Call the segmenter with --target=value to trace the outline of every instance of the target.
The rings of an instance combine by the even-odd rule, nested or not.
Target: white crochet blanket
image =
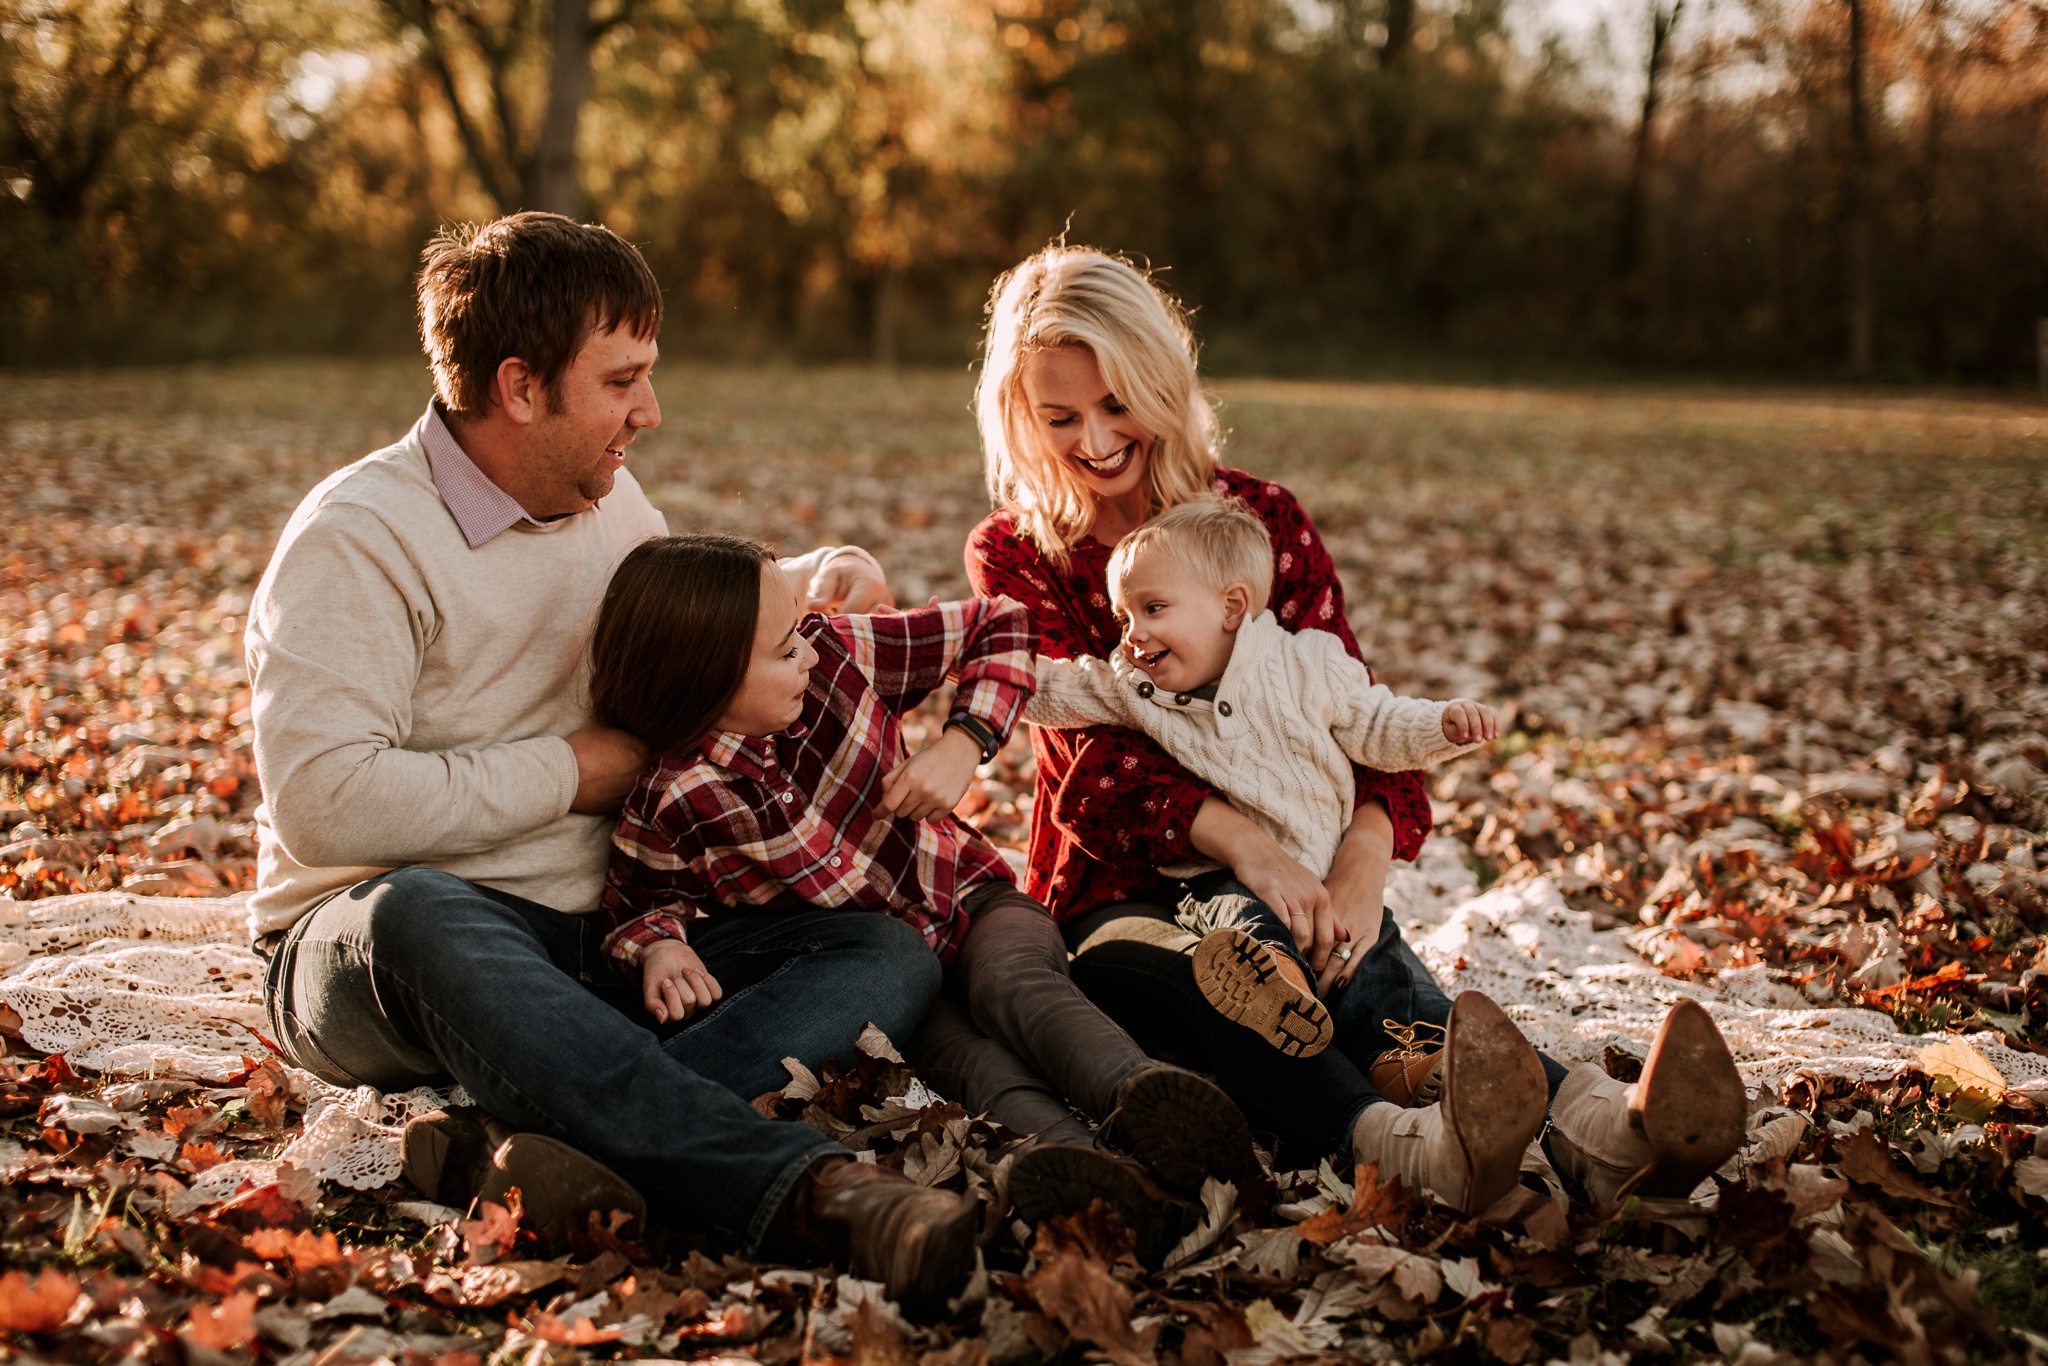
[[[1565,1063],[1600,1060],[1609,1044],[1643,1055],[1669,1005],[1684,995],[1699,999],[1711,1011],[1752,1091],[1769,1093],[1792,1074],[1886,1081],[1913,1065],[1921,1049],[1946,1036],[1904,1036],[1884,1014],[1861,1009],[1815,1008],[1759,966],[1726,971],[1710,984],[1680,982],[1660,974],[1624,942],[1624,931],[1597,931],[1542,878],[1479,892],[1454,840],[1432,839],[1417,866],[1394,871],[1387,900],[1416,950],[1449,990],[1480,989],[1500,1001],[1536,1045]],[[264,1054],[263,963],[246,948],[246,912],[240,899],[179,899],[102,893],[0,904],[0,998],[20,1016],[25,1040],[78,1066],[121,1075],[180,1076],[219,1083]],[[276,1159],[350,1188],[373,1189],[398,1177],[398,1133],[410,1115],[448,1102],[430,1090],[383,1096],[366,1087],[350,1094],[296,1071],[292,1081],[307,1104],[306,1128]],[[2048,1095],[2048,1059],[2000,1047],[1987,1034],[1971,1041],[2016,1090]],[[239,1181],[275,1179],[274,1164],[233,1162],[206,1172],[194,1194],[231,1194]]]

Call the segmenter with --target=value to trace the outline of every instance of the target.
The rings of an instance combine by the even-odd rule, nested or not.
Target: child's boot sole
[[[1224,1017],[1251,1030],[1287,1056],[1312,1057],[1328,1047],[1334,1036],[1334,1025],[1327,1007],[1310,991],[1305,991],[1282,970],[1282,952],[1238,928],[1222,928],[1205,935],[1193,952],[1194,981],[1206,1000]]]

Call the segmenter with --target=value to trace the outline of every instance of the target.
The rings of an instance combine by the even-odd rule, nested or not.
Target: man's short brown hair
[[[491,404],[495,373],[504,360],[517,357],[536,374],[554,407],[561,378],[588,337],[624,326],[642,340],[658,334],[663,312],[659,284],[637,249],[607,228],[550,213],[521,212],[482,225],[462,224],[442,229],[426,247],[417,285],[421,339],[442,405],[452,414],[479,415]]]

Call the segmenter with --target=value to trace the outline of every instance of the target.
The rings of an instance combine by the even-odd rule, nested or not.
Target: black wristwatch
[[[985,763],[993,760],[1001,749],[1001,742],[988,726],[972,716],[963,715],[949,718],[944,729],[960,729],[979,745],[981,753],[981,761]]]

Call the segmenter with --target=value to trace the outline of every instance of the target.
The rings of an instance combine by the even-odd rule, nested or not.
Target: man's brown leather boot
[[[819,1251],[858,1277],[883,1283],[886,1295],[913,1312],[937,1312],[962,1289],[974,1266],[978,1207],[969,1197],[917,1185],[895,1171],[842,1158],[827,1158],[809,1168],[785,1202],[769,1238],[774,1251]]]

